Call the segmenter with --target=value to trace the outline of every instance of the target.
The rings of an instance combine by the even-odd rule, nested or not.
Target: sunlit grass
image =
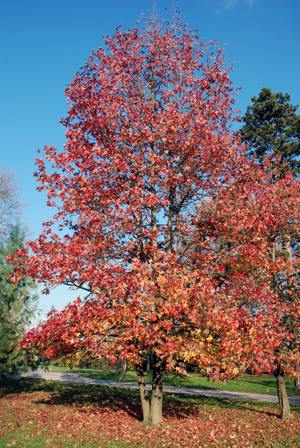
[[[276,379],[271,375],[244,375],[237,379],[224,382],[218,381],[212,382],[196,373],[189,373],[187,377],[180,377],[177,375],[171,373],[166,373],[164,380],[165,385],[221,390],[245,392],[276,395]],[[120,375],[114,371],[92,369],[76,368],[70,369],[66,367],[58,366],[51,366],[50,370],[54,372],[60,372],[77,373],[84,377],[99,379],[103,380],[124,381],[137,382],[137,377],[135,372],[131,370],[126,371],[125,374]],[[288,395],[293,396],[300,395],[300,391],[294,389],[294,380],[291,378],[286,378],[286,386]],[[146,381],[149,382],[151,381],[150,375],[146,373]]]

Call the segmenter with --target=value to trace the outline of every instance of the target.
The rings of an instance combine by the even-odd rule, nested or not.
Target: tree
[[[211,269],[227,301],[229,297],[235,296],[235,307],[240,307],[235,324],[238,328],[231,340],[218,341],[218,345],[214,347],[215,359],[222,361],[222,353],[233,363],[237,374],[250,368],[255,372],[273,372],[277,379],[279,401],[282,418],[288,418],[290,413],[284,380],[286,374],[297,375],[295,367],[299,361],[299,336],[300,312],[298,300],[299,286],[298,276],[299,268],[299,260],[286,244],[299,239],[300,203],[300,184],[289,173],[282,177],[281,166],[272,170],[269,165],[265,170],[244,172],[242,177],[227,187],[216,198],[203,204],[198,215],[198,226],[195,243],[197,250],[195,255],[198,263],[205,263],[208,257],[212,258]],[[220,363],[216,362],[214,368],[220,368]]]
[[[257,97],[252,97],[252,104],[248,107],[245,115],[243,118],[244,124],[240,130],[240,134],[244,142],[249,144],[249,156],[256,155],[261,162],[267,156],[278,156],[280,163],[284,164],[297,175],[300,173],[300,162],[299,158],[300,150],[300,117],[297,113],[298,106],[292,105],[290,95],[279,92],[277,93],[268,88],[263,88]]]
[[[6,171],[2,170],[0,173],[0,238],[7,236],[10,226],[16,219],[18,215],[19,209],[19,203],[17,199],[16,191],[16,187],[14,181],[13,175]]]
[[[17,372],[23,363],[24,352],[18,344],[20,338],[31,323],[31,319],[34,313],[35,309],[36,296],[32,293],[33,286],[32,281],[24,277],[20,278],[17,284],[10,282],[9,277],[14,267],[7,262],[6,257],[13,254],[22,246],[24,239],[24,234],[19,225],[10,226],[6,240],[3,239],[0,244],[0,376],[3,377]]]
[[[299,158],[300,150],[300,117],[297,113],[297,106],[292,105],[290,95],[281,93],[274,93],[271,89],[263,88],[257,97],[252,97],[252,105],[248,107],[244,120],[245,124],[240,131],[241,136],[245,143],[250,145],[249,152],[249,156],[256,155],[261,162],[262,162],[266,156],[274,160],[274,156],[278,158],[277,163],[281,166],[282,172],[289,168],[297,177],[300,172],[300,162]],[[297,251],[299,246],[299,236],[285,234],[277,244],[279,251],[283,251],[289,256],[295,259],[295,251]],[[290,292],[286,293],[283,288],[280,275],[278,278],[279,284],[274,280],[274,288],[281,292],[282,300],[286,300],[290,296]],[[297,300],[298,291],[294,289],[294,301]],[[279,372],[278,368],[275,372]]]
[[[196,229],[197,208],[204,200],[217,195],[245,171],[257,167],[248,161],[243,147],[230,130],[233,100],[231,84],[221,51],[212,48],[180,26],[165,26],[151,21],[146,30],[117,31],[106,42],[107,47],[96,51],[66,89],[70,110],[65,121],[67,142],[62,152],[50,146],[44,149],[44,159],[38,158],[36,176],[40,183],[39,189],[48,192],[48,205],[57,209],[52,220],[44,224],[44,230],[37,240],[29,242],[15,257],[18,267],[14,274],[15,280],[25,274],[44,284],[46,289],[62,283],[87,292],[85,300],[79,299],[58,313],[54,311],[45,323],[27,334],[22,343],[25,349],[41,350],[48,358],[86,353],[94,357],[129,360],[137,367],[144,420],[153,424],[161,423],[163,378],[164,371],[180,369],[183,361],[192,355],[203,373],[219,378],[235,375],[234,365],[224,353],[222,362],[215,358],[212,348],[216,342],[213,335],[219,334],[218,346],[225,345],[236,336],[240,297],[237,289],[226,299],[211,271],[211,257],[201,265],[191,261],[191,247]],[[150,396],[145,387],[144,368],[150,354],[152,361],[152,392]],[[261,293],[249,290],[250,298],[255,302]],[[217,362],[222,366],[218,369],[214,368]],[[270,308],[266,300],[266,314]]]

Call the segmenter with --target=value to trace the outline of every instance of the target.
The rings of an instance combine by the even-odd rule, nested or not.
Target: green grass
[[[214,382],[210,381],[196,373],[191,373],[186,377],[183,378],[171,373],[166,373],[164,380],[164,384],[172,386],[192,387],[197,388],[245,392],[277,395],[275,378],[271,375],[244,375],[237,379],[225,382],[217,381]],[[137,377],[135,371],[128,370],[125,374],[121,376],[114,371],[104,371],[95,369],[73,368],[71,371],[68,367],[52,366],[49,369],[54,372],[60,372],[77,373],[84,377],[99,379],[103,380],[124,381],[137,382]],[[294,388],[294,381],[290,378],[286,378],[286,382],[287,392],[289,396],[295,396],[300,395],[300,390],[296,391]],[[146,381],[150,383],[151,379],[150,376],[146,374]]]
[[[47,436],[34,438],[30,437],[24,430],[20,430],[12,435],[4,438],[0,440],[0,448],[16,447],[19,448],[37,448],[54,447],[75,448],[100,448],[98,443],[79,443],[75,440],[71,439],[67,440],[64,438],[58,436],[49,438]],[[107,442],[107,444],[101,446],[101,448],[137,448],[136,445],[118,444]]]
[[[18,433],[14,433],[12,436],[6,437],[0,440],[0,448],[6,448],[10,447],[21,448],[42,448],[49,447],[53,448],[55,447],[72,448],[76,447],[77,448],[144,448],[140,444],[139,447],[135,444],[130,444],[130,445],[122,443],[118,444],[108,442],[104,445],[102,442],[101,446],[97,443],[80,443],[75,440],[70,440],[66,441],[65,438],[57,437],[52,437],[48,440],[47,436],[43,437],[34,438],[28,437],[21,429]],[[292,448],[292,446],[289,442],[285,442],[287,443],[275,445],[274,448]]]

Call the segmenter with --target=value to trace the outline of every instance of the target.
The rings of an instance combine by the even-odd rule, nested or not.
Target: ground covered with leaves
[[[199,397],[195,398],[185,398],[167,395],[164,404],[164,423],[159,427],[150,427],[142,424],[138,396],[136,392],[105,387],[67,384],[37,380],[23,380],[1,388],[0,412],[0,447],[13,447],[36,448],[40,447],[121,448],[158,448],[162,447],[191,448],[235,448],[257,447],[266,448],[295,448],[300,446],[300,416],[299,409],[294,408],[292,418],[286,423],[277,417],[277,406]]]

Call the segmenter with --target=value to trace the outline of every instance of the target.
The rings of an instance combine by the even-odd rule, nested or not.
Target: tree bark
[[[116,363],[116,373],[119,375],[124,375],[126,372],[127,366],[127,362],[126,360],[118,359]]]
[[[159,425],[162,421],[162,413],[163,391],[163,362],[154,355],[152,370],[153,368],[152,391],[151,399],[150,420],[151,425]]]
[[[297,378],[295,380],[295,388],[296,390],[300,390],[300,365],[297,365],[296,369],[297,371]]]
[[[283,371],[278,367],[275,372],[275,375],[277,383],[277,391],[280,410],[280,417],[285,420],[289,418],[291,414],[290,413],[290,408],[288,396],[287,394],[285,382],[284,375]]]
[[[147,359],[147,373],[150,373],[151,371],[151,365],[150,354],[148,354]]]
[[[141,403],[143,416],[143,420],[146,424],[150,422],[150,399],[149,394],[147,390],[145,381],[143,368],[142,366],[138,366],[136,370],[137,370],[137,372],[139,388]]]

